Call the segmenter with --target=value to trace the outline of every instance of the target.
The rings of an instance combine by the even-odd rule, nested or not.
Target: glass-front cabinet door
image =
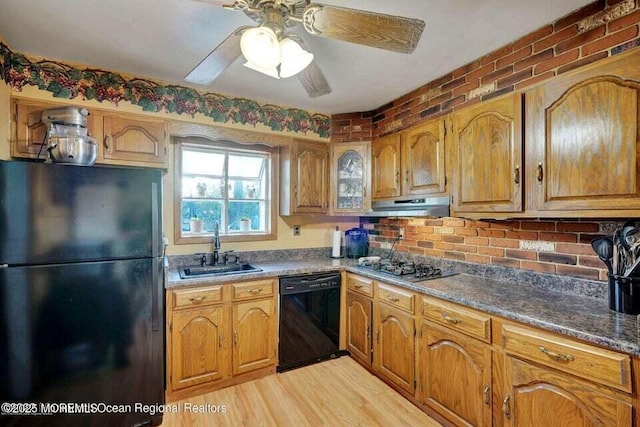
[[[332,208],[334,214],[364,213],[370,210],[370,205],[369,184],[370,180],[369,171],[369,162],[370,142],[358,142],[356,143],[349,143],[337,144],[333,146],[332,167]]]

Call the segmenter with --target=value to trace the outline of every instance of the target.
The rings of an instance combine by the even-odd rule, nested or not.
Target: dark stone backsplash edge
[[[440,268],[483,277],[507,283],[526,283],[537,288],[562,292],[569,294],[603,299],[607,297],[608,285],[604,282],[581,279],[569,276],[563,276],[516,269],[501,266],[484,264],[414,255],[401,252],[393,252],[394,259],[406,259],[410,258],[417,262],[426,262]],[[303,260],[308,261],[320,258],[329,258],[331,253],[331,247],[318,248],[286,249],[251,251],[234,251],[233,255],[239,255],[241,260],[251,263],[293,261]],[[199,256],[194,254],[188,255],[175,255],[169,256],[169,268],[176,268],[187,265],[193,265],[198,263]],[[388,257],[390,251],[372,248],[369,255],[375,256]],[[211,259],[210,252],[207,260]]]

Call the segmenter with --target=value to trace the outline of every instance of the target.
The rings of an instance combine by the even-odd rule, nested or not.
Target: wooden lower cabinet
[[[400,388],[413,395],[415,388],[415,317],[401,310],[376,301],[374,313],[375,337],[373,357],[373,366],[374,370]]]
[[[174,401],[274,373],[277,360],[277,330],[276,299],[273,293],[275,279],[229,284],[210,284],[199,287],[178,289],[167,292],[166,298],[167,304],[167,401]],[[244,289],[261,289],[260,296],[247,299]]]
[[[420,331],[418,344],[420,383],[419,400],[458,425],[491,426],[491,365],[492,351],[490,345],[423,321]]]
[[[233,309],[233,376],[276,364],[275,337],[276,324],[274,299],[273,298],[234,304]]]
[[[512,357],[506,357],[505,375],[506,393],[501,403],[504,426],[559,427],[570,426],[574,427],[587,426],[632,426],[632,404],[622,397],[617,398],[615,393],[555,371],[541,368]]]
[[[367,366],[371,366],[372,351],[371,340],[372,310],[372,303],[371,299],[353,292],[347,292],[346,306],[347,320],[347,348],[354,359]]]
[[[171,340],[172,362],[171,387],[175,390],[211,381],[219,380],[227,375],[227,352],[230,347],[226,344],[228,331],[228,307],[210,307],[198,309],[188,309],[174,312],[173,316]]]

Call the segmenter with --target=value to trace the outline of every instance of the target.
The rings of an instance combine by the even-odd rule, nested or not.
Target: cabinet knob
[[[387,299],[393,302],[397,302],[401,300],[400,299],[396,297],[390,296],[392,295],[387,295]]]
[[[396,183],[400,183],[400,173],[398,170],[396,173]]]
[[[252,294],[257,294],[261,292],[262,292],[262,288],[255,288],[248,291]]]
[[[237,331],[234,331],[233,335],[234,337],[234,346],[236,346],[237,348],[238,340],[238,336]]]
[[[502,410],[506,418],[509,419],[510,417],[510,406],[509,402],[510,400],[510,396],[508,393],[503,401]]]
[[[202,296],[200,297],[194,297],[189,299],[189,301],[195,304],[197,304],[203,302],[206,298],[206,296]]]
[[[106,149],[110,151],[112,139],[112,135],[111,134],[107,134],[105,138],[104,144]]]
[[[223,335],[221,334],[219,334],[219,348],[222,348],[223,339]]]
[[[539,162],[537,168],[537,179],[538,183],[542,183],[544,177],[543,166],[541,162]]]
[[[445,313],[441,313],[441,315],[443,318],[445,320],[453,324],[457,324],[461,323],[461,320],[457,318],[453,317],[450,316]]]
[[[517,185],[521,184],[520,183],[520,167],[518,166],[515,167],[514,176],[514,183]]]
[[[487,406],[490,406],[490,385],[487,384],[484,388],[483,390],[484,402]]]
[[[408,184],[409,182],[409,171],[408,169],[405,173],[405,180]]]

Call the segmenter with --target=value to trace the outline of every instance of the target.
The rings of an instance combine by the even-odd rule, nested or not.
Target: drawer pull
[[[234,331],[233,335],[234,337],[234,346],[237,347],[238,343],[238,336],[237,331]]]
[[[206,298],[206,296],[201,296],[199,297],[193,297],[189,299],[189,301],[195,304],[197,304],[203,302]]]
[[[360,289],[364,287],[364,285],[363,285],[357,284],[359,285],[354,285],[355,290],[356,289]]]
[[[502,410],[506,418],[509,419],[510,417],[510,407],[509,403],[510,399],[510,395],[508,393],[503,401]]]
[[[488,385],[486,385],[483,390],[484,402],[487,406],[490,406],[490,386]]]
[[[399,298],[391,296],[392,295],[387,295],[387,299],[393,302],[399,302],[400,300]]]
[[[223,339],[223,335],[221,334],[219,334],[219,348],[222,348]]]
[[[252,294],[257,294],[261,292],[262,292],[262,288],[255,288],[248,291]]]
[[[445,313],[441,313],[443,319],[449,322],[454,324],[458,324],[461,323],[461,320],[457,318],[451,317]]]
[[[553,359],[557,361],[567,362],[575,360],[573,356],[569,354],[562,354],[550,351],[546,348],[542,346],[539,347],[540,352],[541,352]]]

